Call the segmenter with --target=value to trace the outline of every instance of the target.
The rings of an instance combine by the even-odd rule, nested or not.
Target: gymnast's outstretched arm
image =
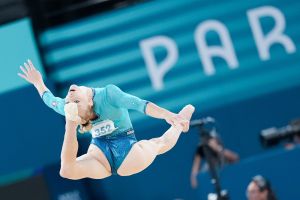
[[[46,86],[43,80],[41,73],[37,70],[36,69],[30,60],[27,61],[29,62],[25,63],[24,62],[24,67],[20,65],[20,69],[21,69],[23,73],[18,73],[19,76],[25,80],[33,85],[37,90],[42,99],[46,105],[54,110],[58,113],[62,115],[64,115],[64,108],[65,100],[58,97],[55,97],[51,92]]]
[[[120,88],[115,85],[110,84],[106,86],[106,90],[107,100],[113,105],[117,107],[121,107],[123,108],[136,110],[147,115],[155,118],[162,119],[166,120],[169,124],[173,126],[176,124],[183,123],[182,125],[185,124],[183,119],[179,115],[169,111],[159,106],[154,103],[141,99],[140,98],[130,94],[123,92]]]

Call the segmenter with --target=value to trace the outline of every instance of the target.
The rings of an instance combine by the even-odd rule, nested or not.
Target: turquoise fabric
[[[98,117],[95,121],[92,121],[92,125],[108,119],[114,122],[116,129],[112,134],[116,135],[125,131],[132,128],[132,124],[129,116],[128,109],[136,110],[142,113],[145,113],[145,109],[148,102],[137,97],[124,92],[118,87],[111,84],[101,88],[92,88],[94,93],[93,100],[94,104],[93,108]],[[60,98],[53,95],[50,91],[46,91],[42,96],[44,103],[58,113],[65,116],[64,111],[65,99]]]
[[[112,135],[95,138],[92,138],[91,143],[92,144],[96,145],[105,155],[107,159],[110,164],[111,170],[112,175],[117,175],[117,171],[118,169],[121,165],[128,154],[131,148],[137,141],[133,130],[128,130],[128,131],[121,133],[123,134],[119,134],[116,136],[110,136]]]
[[[42,98],[44,102],[47,106],[51,108],[58,113],[62,115],[65,115],[64,111],[65,99],[64,99],[57,97],[54,96],[51,91],[47,91],[43,93]]]

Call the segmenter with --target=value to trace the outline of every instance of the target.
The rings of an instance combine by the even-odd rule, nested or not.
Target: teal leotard
[[[148,102],[137,97],[124,92],[116,86],[111,84],[101,88],[92,88],[93,92],[93,102],[94,104],[93,109],[98,118],[92,122],[93,127],[92,131],[96,132],[96,137],[93,137],[91,143],[100,148],[106,156],[111,166],[112,173],[115,174],[130,150],[133,144],[137,141],[135,137],[131,121],[129,116],[128,109],[136,110],[142,113],[145,113],[146,106]],[[65,99],[54,96],[50,91],[46,91],[42,96],[44,103],[58,113],[64,116],[64,111]],[[111,130],[100,126],[108,120],[113,123],[116,128]]]

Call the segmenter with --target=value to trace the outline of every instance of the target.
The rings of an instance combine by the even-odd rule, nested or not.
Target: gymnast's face
[[[71,85],[69,89],[68,93],[65,99],[65,102],[68,103],[72,102],[77,104],[78,108],[78,112],[79,116],[83,119],[85,119],[88,114],[89,113],[92,106],[92,102],[87,93],[87,88],[80,86],[75,85]]]

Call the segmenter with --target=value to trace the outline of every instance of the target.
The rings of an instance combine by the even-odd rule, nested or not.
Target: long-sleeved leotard
[[[113,131],[113,134],[116,135],[127,130],[132,129],[132,124],[129,116],[128,109],[136,110],[142,113],[145,113],[145,109],[148,102],[137,97],[124,92],[121,89],[114,85],[110,84],[102,88],[92,88],[93,92],[93,110],[99,118],[91,123],[94,125],[102,121],[111,120],[114,124],[117,129]],[[64,111],[65,99],[60,98],[53,95],[50,91],[46,91],[42,96],[44,103],[58,113],[62,115],[65,115]]]

